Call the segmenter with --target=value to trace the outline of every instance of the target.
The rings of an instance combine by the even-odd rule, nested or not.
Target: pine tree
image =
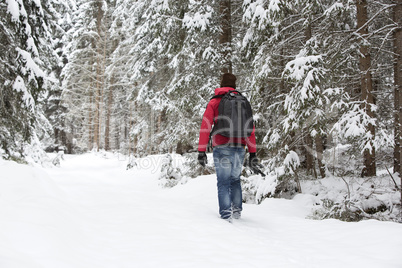
[[[6,157],[23,157],[24,145],[29,144],[31,140],[36,134],[35,122],[47,123],[43,116],[42,107],[38,104],[50,83],[47,79],[47,74],[52,69],[47,65],[54,57],[51,52],[51,29],[56,24],[51,20],[55,14],[53,6],[55,1],[29,1],[8,0],[0,4],[0,34],[1,40],[0,51],[2,75],[0,77],[1,90],[0,99],[0,137],[1,147]]]
[[[150,148],[150,144],[158,144],[158,150],[174,150],[176,146],[190,148],[195,141],[199,125],[193,117],[200,114],[219,79],[218,49],[219,45],[217,41],[219,25],[215,27],[217,19],[212,20],[216,4],[211,5],[206,1],[152,1],[144,3],[139,3],[132,7],[131,17],[125,23],[129,38],[120,43],[115,52],[126,57],[115,56],[126,64],[129,77],[123,78],[130,83],[128,95],[131,102],[134,106],[135,114],[131,115],[135,127],[131,131],[131,139],[136,141],[137,148],[148,148],[148,152],[157,149]]]
[[[307,169],[315,171],[314,164],[316,157],[321,177],[325,177],[325,168],[322,160],[323,148],[323,138],[329,134],[330,126],[329,110],[330,104],[338,90],[334,90],[332,81],[328,79],[327,70],[331,60],[326,49],[328,31],[332,25],[330,12],[332,8],[331,3],[320,4],[315,1],[272,1],[249,3],[245,11],[245,17],[251,26],[244,40],[244,46],[248,55],[254,57],[253,86],[258,89],[255,94],[264,100],[267,105],[261,106],[260,111],[267,120],[260,124],[269,131],[264,136],[272,153],[285,158],[288,145],[294,151],[298,151],[300,155],[305,155]]]
[[[107,37],[109,28],[107,18],[108,6],[108,2],[100,0],[89,2],[78,2],[78,6],[73,15],[73,20],[75,23],[68,33],[68,35],[71,41],[67,48],[69,52],[68,62],[62,72],[63,78],[63,100],[69,111],[66,124],[69,125],[74,124],[75,132],[71,134],[78,137],[80,147],[98,150],[103,147],[103,123],[104,103],[106,84],[106,70],[108,46]]]

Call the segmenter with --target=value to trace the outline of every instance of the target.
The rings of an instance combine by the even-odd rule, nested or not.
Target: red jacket
[[[210,100],[204,113],[200,131],[198,151],[205,152],[207,148],[209,140],[209,136],[213,125],[216,121],[216,117],[218,116],[218,108],[221,98],[215,98]],[[255,129],[253,126],[253,131],[250,137],[246,138],[230,138],[223,136],[219,134],[213,135],[212,140],[212,146],[222,145],[230,143],[231,144],[240,144],[247,145],[249,153],[256,153],[256,148]],[[215,89],[215,95],[219,95],[227,93],[230,90],[234,89],[230,87],[224,87]]]

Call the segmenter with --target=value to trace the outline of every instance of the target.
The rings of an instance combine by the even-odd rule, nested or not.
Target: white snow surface
[[[162,156],[153,156],[137,160],[137,166],[126,171],[127,160],[119,159],[113,155],[86,154],[77,156],[66,156],[60,167],[46,168],[23,165],[0,160],[0,268],[47,267],[51,268],[128,267],[307,267],[343,267],[376,267],[402,268],[402,224],[371,220],[353,223],[330,220],[319,221],[306,219],[311,210],[313,199],[307,195],[298,195],[292,200],[266,199],[260,205],[244,204],[242,218],[231,223],[219,219],[215,175],[201,176],[169,189],[158,186],[159,167]]]

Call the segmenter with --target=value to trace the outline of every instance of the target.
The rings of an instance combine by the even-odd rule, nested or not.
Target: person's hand
[[[261,170],[263,167],[260,163],[258,158],[256,157],[256,153],[250,153],[249,156],[249,163],[248,163],[250,168],[254,174],[259,174],[264,177],[266,176]]]
[[[259,167],[259,160],[256,155],[256,153],[250,153],[249,156],[249,167],[254,170],[254,169],[258,169]]]
[[[205,167],[207,163],[207,156],[205,152],[199,152],[198,157],[198,161],[201,166]]]

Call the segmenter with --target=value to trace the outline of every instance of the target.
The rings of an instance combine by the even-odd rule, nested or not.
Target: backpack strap
[[[217,98],[221,98],[227,94],[225,93],[226,94],[214,95],[211,99],[211,100]]]
[[[211,100],[217,98],[221,98],[227,94],[230,93],[236,93],[240,95],[241,97],[242,95],[239,91],[235,90],[230,90],[226,93],[218,95],[214,95],[211,99]]]

